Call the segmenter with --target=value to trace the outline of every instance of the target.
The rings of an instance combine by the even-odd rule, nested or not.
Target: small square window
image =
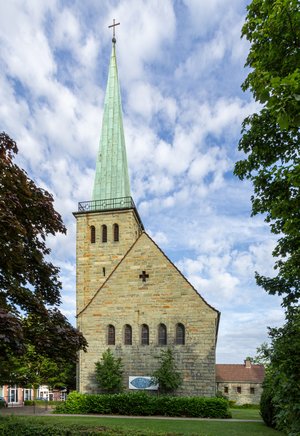
[[[241,394],[241,388],[239,385],[237,388],[237,393],[240,394]]]
[[[224,387],[224,393],[227,394],[228,394],[228,387]]]
[[[250,394],[255,394],[255,388],[254,387],[250,387]]]

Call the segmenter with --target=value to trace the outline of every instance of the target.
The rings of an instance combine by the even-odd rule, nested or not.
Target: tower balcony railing
[[[81,202],[79,202],[78,207],[78,212],[93,212],[107,210],[136,208],[132,197],[121,197],[119,198],[114,198]]]

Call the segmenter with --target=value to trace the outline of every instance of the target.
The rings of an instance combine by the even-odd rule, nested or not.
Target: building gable
[[[99,289],[90,302],[78,316],[78,324],[89,344],[88,355],[81,354],[80,364],[82,371],[80,391],[95,393],[96,389],[93,379],[94,366],[106,349],[111,348],[116,356],[121,358],[124,365],[124,384],[128,386],[128,377],[133,376],[151,376],[158,363],[158,358],[162,347],[169,346],[174,349],[177,364],[183,376],[185,386],[178,393],[193,395],[213,395],[215,390],[215,358],[216,336],[219,316],[219,312],[207,304],[204,300],[148,235],[143,232]]]
[[[210,305],[203,298],[146,232],[143,232],[130,248],[123,258],[116,266],[112,272],[98,290],[87,306],[83,310],[79,315],[92,304],[94,300],[102,301],[106,294],[118,299],[118,304],[124,300],[124,305],[128,300],[128,296],[124,286],[124,281],[126,284],[126,288],[130,287],[131,297],[135,293],[139,295],[138,300],[140,304],[145,301],[156,306],[159,301],[161,310],[167,314],[172,312],[172,303],[176,299],[178,304],[183,304],[189,306],[197,306],[198,310],[211,311],[213,317],[216,317],[216,334],[217,332],[220,313]]]

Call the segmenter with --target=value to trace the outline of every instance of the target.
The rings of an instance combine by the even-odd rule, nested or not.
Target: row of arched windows
[[[106,243],[108,240],[108,233],[107,224],[106,226],[105,224],[101,226],[101,241],[102,243]],[[114,242],[118,242],[119,240],[119,226],[116,222],[112,227],[113,239]],[[96,241],[96,229],[94,225],[90,226],[90,241],[91,243],[95,243]]]
[[[185,345],[185,328],[183,324],[179,323],[176,325],[175,340],[175,344],[180,345]],[[162,346],[167,345],[168,341],[167,332],[167,328],[165,324],[159,324],[158,329],[158,345]],[[146,324],[142,324],[140,331],[140,341],[141,345],[149,345],[149,326]],[[132,328],[129,324],[125,324],[123,332],[123,339],[124,345],[132,345]],[[107,328],[107,345],[115,345],[115,328],[111,323]]]

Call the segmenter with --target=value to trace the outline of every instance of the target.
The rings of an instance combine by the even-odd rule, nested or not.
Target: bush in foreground
[[[261,396],[260,405],[260,413],[263,419],[267,426],[274,428],[276,427],[276,408],[274,404],[273,405],[274,390],[272,386],[268,382],[268,378],[266,378],[266,379],[263,386],[263,391]]]
[[[90,426],[82,424],[54,423],[40,422],[33,418],[11,417],[0,417],[0,434],[7,436],[23,435],[24,436],[68,436],[87,435],[92,436],[100,434],[104,436],[119,435],[127,436],[129,434],[126,430],[109,428],[105,426]],[[141,432],[138,430],[130,430],[130,436],[142,436],[146,435],[153,436],[155,433],[146,431]]]
[[[111,395],[103,394],[81,394],[77,392],[72,392],[64,403],[56,406],[56,413],[79,414],[87,414],[91,413],[98,414],[111,414],[128,415],[151,416],[201,417],[206,418],[230,418],[231,415],[228,408],[228,401],[224,399],[220,398],[183,397],[161,396],[154,396],[143,392],[116,394]]]

